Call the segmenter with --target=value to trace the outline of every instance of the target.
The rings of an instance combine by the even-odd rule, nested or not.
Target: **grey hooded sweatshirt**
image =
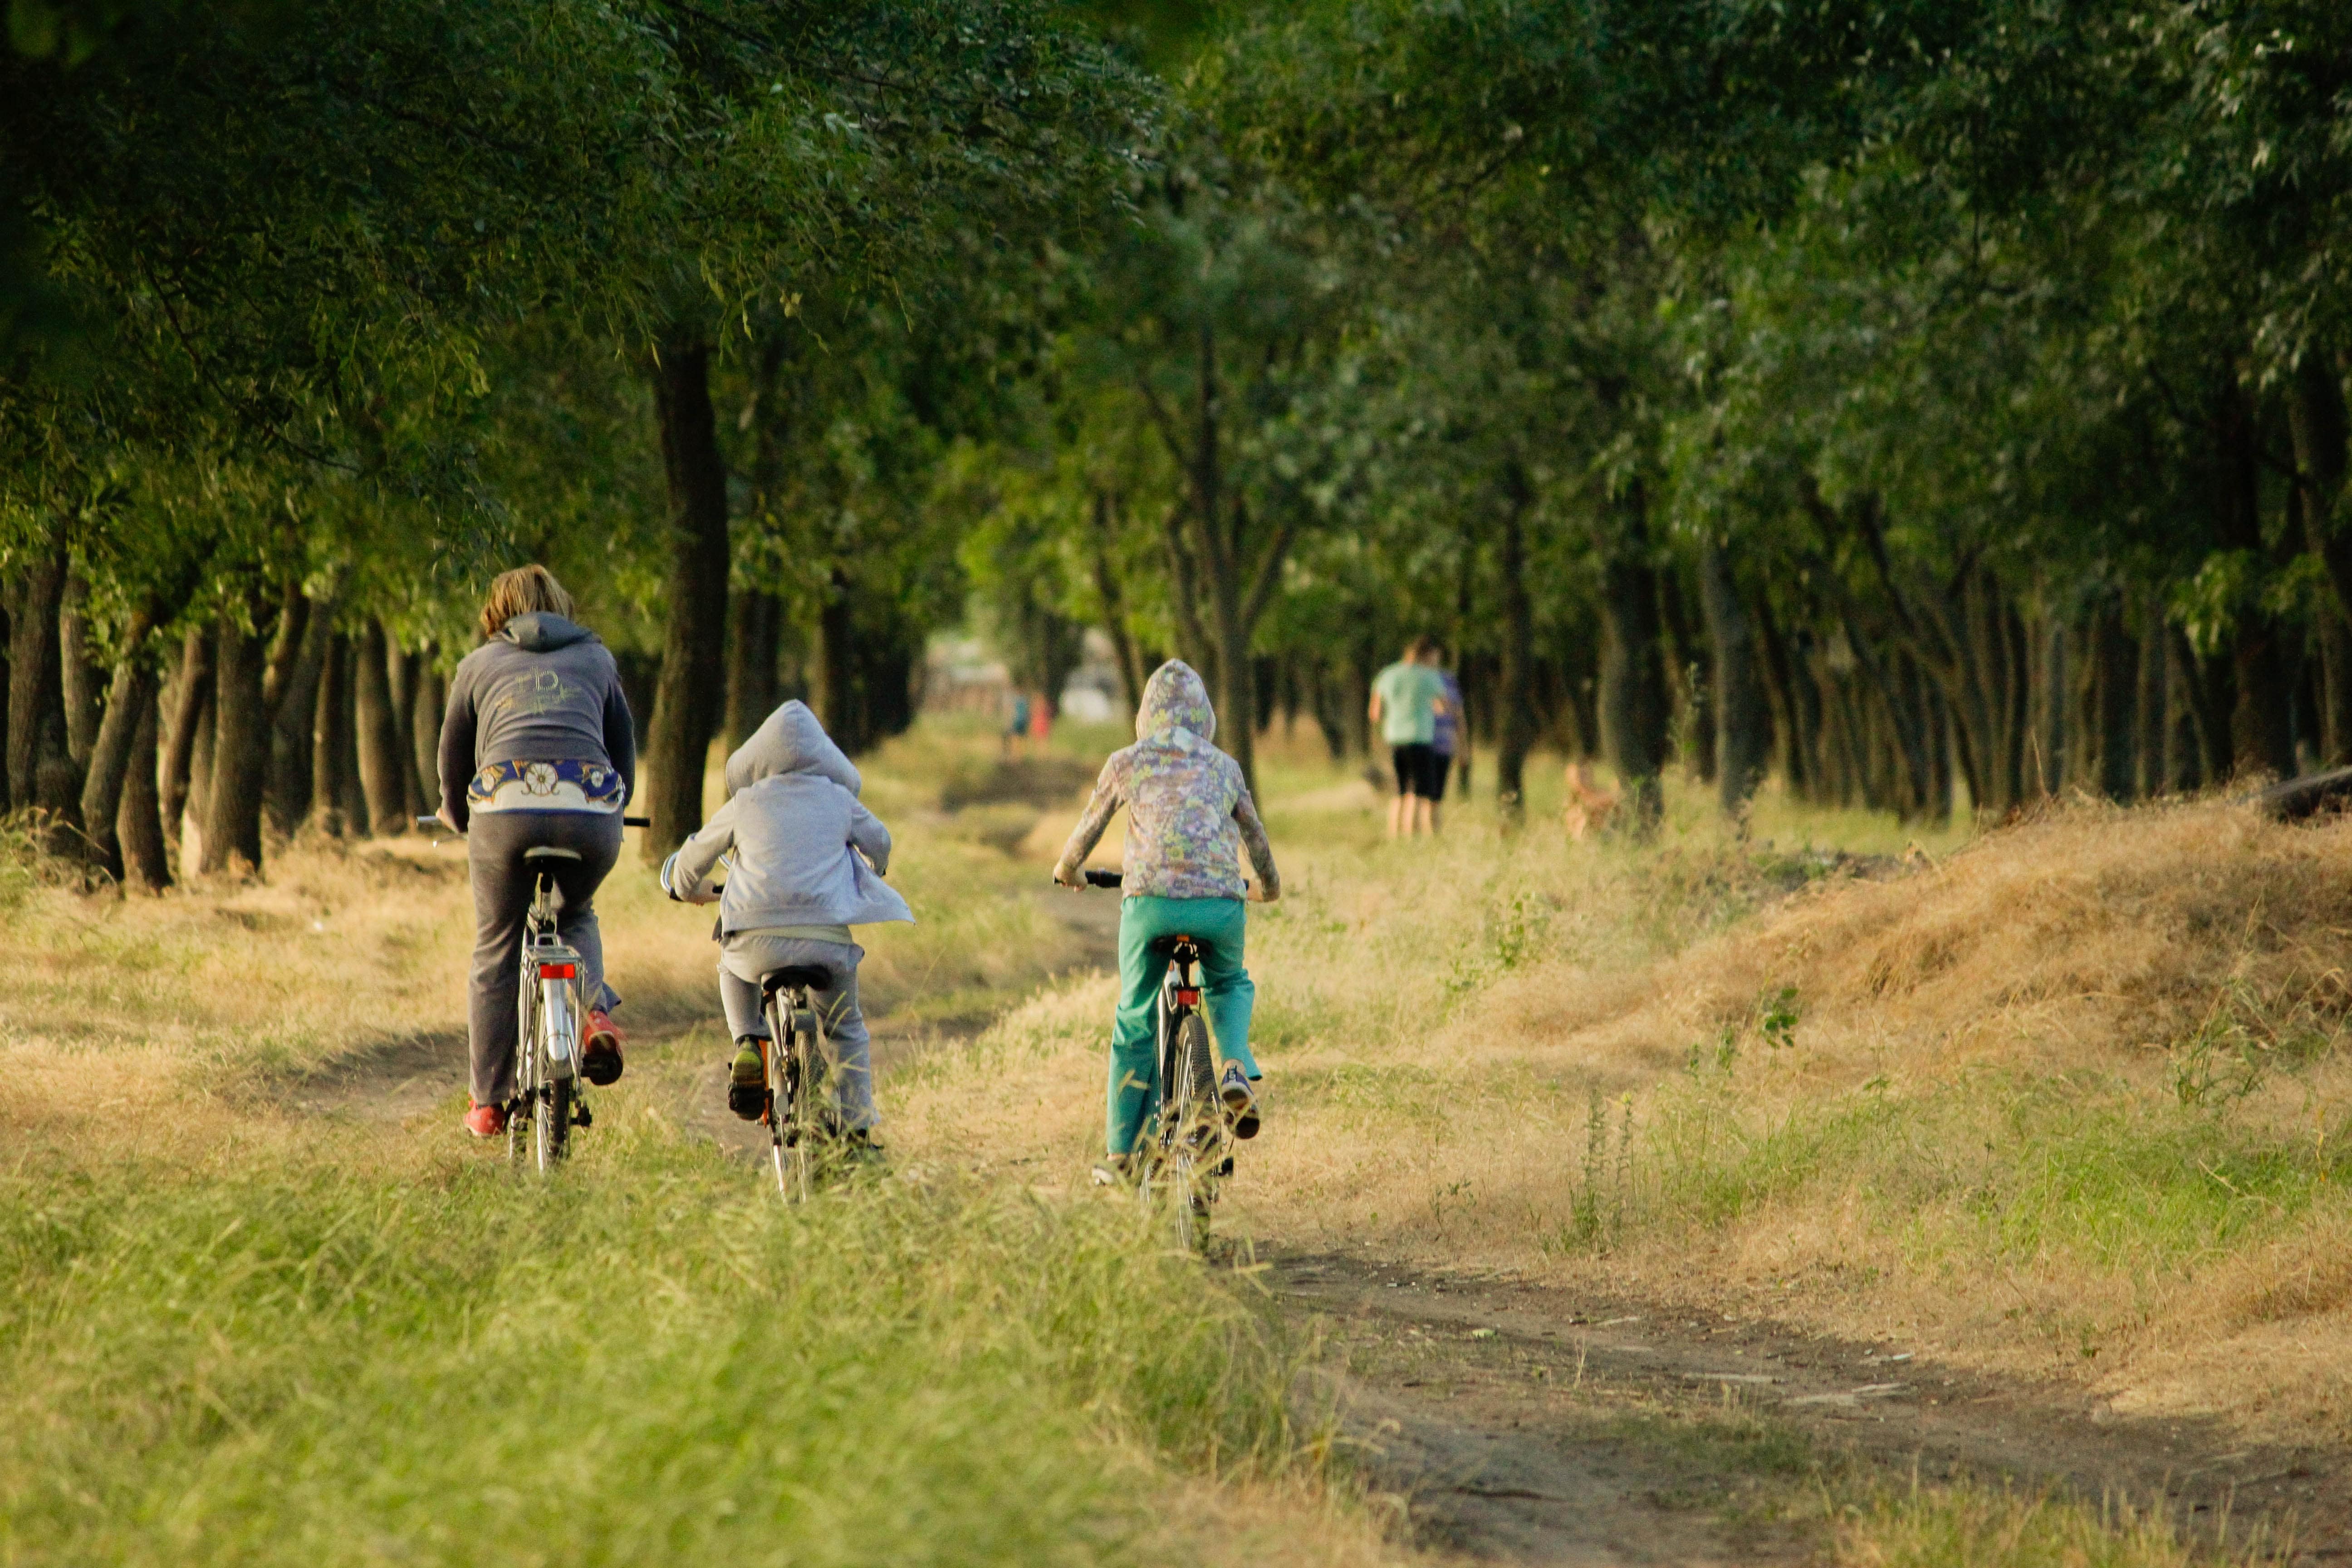
[[[719,933],[913,921],[907,902],[878,879],[887,870],[892,838],[884,825],[857,800],[861,777],[803,701],[782,704],[728,761],[725,774],[730,798],[703,827],[664,863],[661,884],[672,896],[691,902],[710,901],[706,886],[724,855],[729,861],[719,908]]]
[[[528,613],[510,617],[501,631],[462,660],[451,679],[437,752],[442,813],[461,832],[468,823],[467,787],[475,773],[487,765],[512,762],[606,763],[622,776],[625,800],[634,787],[635,759],[633,722],[612,654],[591,631],[553,614]]]

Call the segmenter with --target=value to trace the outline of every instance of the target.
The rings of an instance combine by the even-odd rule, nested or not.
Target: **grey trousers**
[[[823,1019],[825,1036],[834,1051],[836,1107],[845,1127],[872,1129],[878,1121],[872,1091],[870,1038],[858,1000],[856,969],[865,953],[859,945],[738,932],[723,942],[719,969],[721,997],[732,1039],[771,1037],[761,1009],[760,976],[770,970],[796,965],[819,967],[832,975],[831,986],[811,990],[811,1001]]]
[[[467,826],[468,858],[477,917],[477,942],[470,980],[468,1017],[472,1094],[476,1104],[501,1104],[514,1092],[520,948],[539,869],[523,862],[524,850],[543,846],[575,850],[581,861],[555,863],[548,868],[564,900],[556,923],[562,939],[581,952],[581,994],[586,1006],[612,1009],[620,1000],[604,983],[604,963],[593,896],[616,861],[622,843],[622,814],[565,811],[512,811],[473,814]]]

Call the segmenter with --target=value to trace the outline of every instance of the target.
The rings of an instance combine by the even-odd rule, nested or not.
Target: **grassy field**
[[[678,1111],[684,1072],[720,1050],[706,918],[665,903],[633,851],[599,901],[638,1047],[560,1187],[517,1184],[460,1137],[446,1075],[426,1108],[372,1090],[461,1042],[468,905],[457,847],[294,846],[262,883],[124,900],[50,887],[18,856],[0,897],[0,1563],[162,1562],[1375,1563],[1412,1555],[1353,1494],[1315,1411],[1287,1397],[1316,1349],[1243,1270],[1165,1258],[1132,1212],[1085,1190],[1100,1127],[1106,906],[1041,886],[1091,768],[1118,735],[1064,729],[1052,759],[1006,773],[981,730],[927,725],[871,761],[867,798],[900,836],[894,872],[922,923],[867,933],[866,993],[898,1061],[880,1089],[898,1178],[791,1212]],[[1227,1236],[1707,1298],[1854,1335],[1908,1333],[1949,1359],[2093,1383],[2141,1407],[2216,1410],[2250,1430],[2341,1434],[2352,1328],[2342,949],[2352,937],[2352,833],[2269,829],[2218,805],[2123,816],[2086,806],[1974,841],[1763,800],[1739,836],[1679,787],[1656,845],[1567,840],[1545,769],[1525,826],[1507,832],[1475,797],[1436,844],[1385,844],[1371,788],[1303,744],[1275,742],[1263,792],[1290,896],[1252,915],[1270,1116],[1219,1216]],[[2158,1524],[2000,1492],[1894,1489],[1828,1467],[1791,1491],[1828,1557],[1852,1563],[2189,1562]]]

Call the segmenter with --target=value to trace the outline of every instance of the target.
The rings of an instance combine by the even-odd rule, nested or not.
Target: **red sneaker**
[[[601,1087],[614,1083],[623,1074],[625,1065],[622,1054],[623,1034],[603,1009],[593,1009],[587,1015],[583,1035],[582,1071],[591,1084]]]
[[[464,1118],[464,1125],[468,1131],[478,1138],[489,1139],[503,1135],[507,1131],[508,1116],[503,1107],[496,1105],[478,1105],[469,1100],[469,1108]]]

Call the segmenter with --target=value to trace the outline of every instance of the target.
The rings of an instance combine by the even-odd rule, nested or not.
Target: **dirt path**
[[[1790,1517],[1818,1458],[1847,1459],[1895,1480],[1973,1479],[2163,1507],[2193,1534],[2242,1540],[2252,1524],[2294,1543],[2294,1563],[2352,1563],[2352,1455],[2247,1446],[2213,1423],[2117,1417],[2081,1391],[1981,1376],[1920,1360],[1897,1344],[1866,1345],[1820,1338],[1758,1319],[1702,1321],[1682,1311],[1505,1280],[1430,1277],[1343,1255],[1276,1254],[1271,1279],[1297,1313],[1325,1325],[1343,1428],[1365,1447],[1376,1482],[1402,1493],[1418,1539],[1483,1560],[1566,1564],[1775,1563],[1808,1557],[1820,1536]]]

